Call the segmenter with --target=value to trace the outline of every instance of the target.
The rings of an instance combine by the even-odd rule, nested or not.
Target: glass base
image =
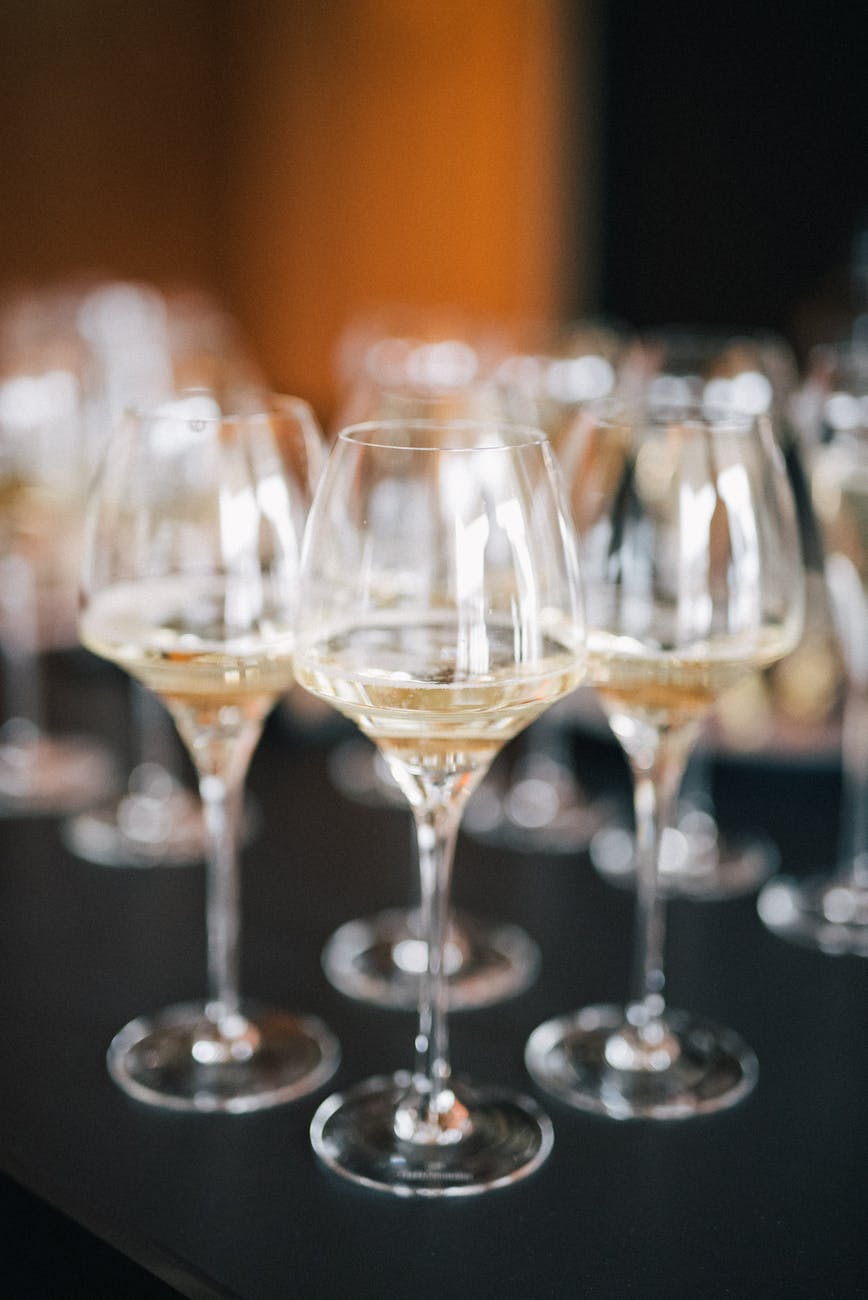
[[[868,888],[861,886],[845,873],[800,879],[783,876],[773,878],[762,891],[757,901],[759,916],[768,929],[780,937],[805,946],[817,949],[827,954],[868,956]]]
[[[394,1009],[413,1009],[418,1007],[421,975],[427,963],[426,943],[419,937],[418,914],[411,909],[394,909],[344,924],[327,941],[321,958],[325,974],[334,987],[351,998]],[[452,918],[446,952],[446,969],[450,1011],[486,1006],[519,994],[530,985],[538,973],[540,958],[538,946],[518,927],[505,924],[488,924],[460,913]]]
[[[26,734],[15,733],[0,743],[0,816],[46,816],[71,813],[100,801],[117,785],[116,765],[113,755],[101,742],[82,735],[54,737],[30,728]]]
[[[688,897],[697,901],[713,901],[755,893],[779,865],[779,850],[767,837],[755,834],[731,838],[722,836],[711,814],[695,809],[683,814],[676,827],[668,827],[663,832],[658,880],[661,891],[667,897]],[[634,837],[630,831],[622,827],[608,827],[597,832],[589,847],[594,868],[609,883],[624,888],[635,886]]]
[[[546,756],[534,756],[532,761],[524,760],[505,782],[496,767],[471,798],[462,820],[462,830],[478,842],[524,853],[571,854],[584,851],[600,828],[612,815],[612,803],[588,796],[567,767]]]
[[[636,1033],[627,1025],[623,1006],[592,1006],[540,1025],[530,1036],[524,1053],[527,1069],[538,1085],[564,1102],[579,1109],[618,1119],[639,1118],[661,1120],[690,1118],[730,1107],[744,1098],[756,1084],[758,1067],[754,1053],[736,1033],[679,1011],[666,1011],[664,1036],[658,1048],[645,1051],[642,1068],[626,1065],[631,1053],[628,1040]]]
[[[204,861],[207,849],[207,837],[199,801],[188,791],[177,787],[156,809],[127,796],[117,804],[80,814],[63,826],[63,838],[71,852],[80,858],[101,866],[125,867],[184,866]]]
[[[506,1186],[534,1172],[546,1159],[554,1142],[551,1122],[532,1100],[492,1089],[478,1089],[455,1083],[456,1102],[463,1119],[461,1130],[446,1129],[439,1140],[421,1142],[400,1138],[396,1132],[399,1110],[413,1081],[407,1072],[372,1079],[324,1101],[316,1112],[310,1129],[314,1152],[332,1171],[366,1187],[405,1197],[467,1196]]]
[[[221,1024],[208,1016],[204,1003],[180,1004],[128,1023],[113,1039],[107,1053],[108,1070],[116,1083],[133,1098],[152,1105],[182,1111],[243,1113],[289,1102],[315,1091],[332,1076],[339,1062],[339,1045],[329,1029],[315,1017],[294,1015],[244,1004],[237,1015],[224,1017]]]

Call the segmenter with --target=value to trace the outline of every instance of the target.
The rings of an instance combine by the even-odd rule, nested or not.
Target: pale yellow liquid
[[[721,696],[755,671],[769,666],[794,649],[795,637],[787,627],[773,626],[747,638],[734,635],[692,648],[690,653],[663,650],[652,652],[631,638],[604,632],[591,632],[588,639],[588,669],[590,678],[607,712],[627,715],[657,729],[673,728],[699,721]]]
[[[205,721],[210,712],[232,705],[244,718],[264,717],[277,698],[291,686],[293,679],[291,628],[264,614],[251,631],[240,634],[227,625],[225,614],[225,583],[219,579],[168,578],[118,584],[95,595],[81,617],[80,633],[83,643],[95,653],[120,665],[165,700],[172,709],[185,708]]]
[[[555,640],[546,639],[532,669],[524,670],[515,661],[512,628],[489,628],[482,667],[464,671],[453,656],[454,630],[445,626],[385,625],[357,627],[310,647],[296,657],[297,682],[354,721],[387,754],[415,772],[469,772],[486,767],[501,746],[556,700],[573,689],[583,677],[584,665],[574,652]]]

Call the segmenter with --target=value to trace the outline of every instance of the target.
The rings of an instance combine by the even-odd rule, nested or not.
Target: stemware
[[[105,436],[129,407],[149,408],[183,390],[206,389],[233,404],[238,394],[263,387],[230,318],[206,294],[190,291],[169,295],[148,283],[110,280],[92,285],[76,305],[76,330],[87,353],[87,437],[90,460],[97,461]],[[135,680],[130,684],[130,770],[121,790],[67,820],[61,830],[67,847],[77,856],[105,867],[183,866],[202,861],[207,851],[207,835],[199,797],[189,788],[179,760],[177,738],[164,708]]]
[[[754,1054],[736,1034],[692,1014],[667,1008],[664,996],[664,906],[659,884],[660,850],[690,749],[707,710],[726,690],[790,652],[800,636],[803,614],[803,576],[793,500],[783,461],[769,424],[738,413],[642,408],[593,412],[582,431],[582,450],[571,485],[586,577],[589,675],[632,770],[638,855],[635,977],[627,1007],[599,1004],[538,1026],[528,1041],[525,1060],[532,1076],[544,1088],[577,1107],[617,1117],[681,1118],[729,1106],[750,1091],[758,1071]]]
[[[587,692],[582,689],[546,712],[500,760],[468,809],[463,827],[471,836],[487,844],[533,854],[574,854],[587,849],[593,837],[614,813],[612,799],[590,794],[577,777],[571,750],[573,728]],[[513,351],[497,365],[493,376],[503,405],[514,417],[544,429],[558,457],[568,442],[571,427],[586,403],[611,395],[617,385],[619,374],[634,350],[625,331],[589,320],[543,330],[522,351]]]
[[[770,879],[757,900],[759,915],[770,930],[784,938],[830,953],[868,956],[868,708],[868,444],[868,345],[857,343],[823,350],[810,383],[817,381],[823,393],[812,460],[812,493],[826,539],[828,587],[839,634],[846,675],[841,741],[843,785],[838,865],[834,871],[799,879],[782,875]]]
[[[298,399],[271,399],[251,410],[224,413],[210,394],[189,394],[124,419],[107,447],[89,507],[82,581],[81,639],[89,649],[123,667],[158,696],[167,707],[196,768],[208,835],[207,884],[208,996],[203,1002],[184,1003],[132,1021],[115,1036],[108,1050],[108,1067],[115,1081],[136,1099],[174,1109],[242,1112],[287,1101],[319,1087],[337,1067],[338,1047],[329,1030],[313,1016],[293,1016],[242,1000],[239,991],[239,922],[238,827],[246,772],[268,712],[292,682],[292,647],[301,536],[319,451],[312,411]]]
[[[349,391],[346,408],[366,420],[405,420],[494,419],[507,417],[503,388],[487,377],[478,346],[440,330],[433,338],[380,338],[366,350],[363,383]],[[422,919],[418,906],[386,908],[371,915],[346,921],[329,937],[323,949],[322,962],[327,979],[346,996],[396,1009],[412,1009],[418,1005],[420,980],[426,961]],[[536,977],[540,963],[539,947],[519,925],[463,911],[450,914],[445,971],[451,1010],[462,1010],[485,1006],[521,993]],[[349,797],[373,804],[406,808],[406,801],[382,754],[363,736],[343,740],[331,755],[330,770],[337,788]]]
[[[550,447],[542,433],[490,421],[396,421],[349,426],[338,436],[314,501],[306,534],[295,654],[298,683],[346,715],[377,743],[412,810],[417,838],[425,958],[413,1070],[372,1079],[322,1103],[310,1129],[314,1148],[326,1165],[358,1183],[403,1195],[467,1195],[511,1182],[536,1168],[552,1146],[551,1124],[534,1103],[495,1088],[479,1088],[454,1076],[449,1059],[445,968],[450,876],[461,812],[500,748],[544,709],[575,686],[583,671],[583,628],[574,539]]]
[[[819,690],[820,679],[829,684],[831,622],[822,579],[822,554],[817,523],[812,510],[800,445],[792,424],[791,409],[797,389],[797,368],[790,349],[781,338],[765,331],[737,332],[688,327],[670,327],[650,332],[637,341],[621,371],[621,388],[647,404],[710,403],[772,420],[794,492],[806,571],[806,624],[798,647],[761,680],[754,679],[751,691],[729,697],[694,748],[684,776],[673,826],[666,828],[660,866],[660,886],[667,894],[710,902],[756,891],[777,867],[780,856],[776,843],[756,829],[722,829],[717,819],[711,785],[712,766],[721,741],[739,748],[745,741],[752,749],[760,743],[757,719],[787,715],[790,733],[824,723],[834,704],[834,690]],[[627,887],[635,885],[635,843],[628,828],[607,824],[593,838],[589,849],[595,869],[610,883]]]
[[[75,643],[75,601],[86,467],[82,450],[84,413],[83,360],[68,327],[65,296],[44,291],[0,311],[0,641],[4,671],[5,719],[0,727],[0,816],[63,814],[95,802],[115,786],[112,755],[96,736],[56,734],[49,723],[39,657],[47,650],[66,651]]]

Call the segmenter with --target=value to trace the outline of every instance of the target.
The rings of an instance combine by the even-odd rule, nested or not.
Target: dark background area
[[[868,223],[868,4],[762,3],[687,4],[676,0],[602,0],[599,6],[600,74],[599,308],[638,327],[674,322],[774,328],[787,334],[800,351],[844,328],[851,307],[849,271],[855,234]]]

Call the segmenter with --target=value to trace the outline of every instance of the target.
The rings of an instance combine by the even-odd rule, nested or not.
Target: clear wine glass
[[[823,392],[812,462],[812,492],[826,540],[828,586],[837,624],[846,672],[841,742],[843,778],[839,859],[836,870],[799,879],[788,876],[772,877],[756,901],[760,917],[774,934],[832,954],[868,955],[868,695],[868,435],[868,346],[859,343],[825,350],[818,362]]]
[[[468,809],[463,825],[466,832],[483,843],[532,854],[575,854],[587,849],[594,835],[613,817],[613,801],[602,795],[591,795],[577,777],[570,745],[585,693],[578,691],[545,713],[499,761]],[[587,320],[536,331],[521,351],[513,351],[496,366],[494,380],[503,407],[514,418],[541,428],[547,434],[557,457],[569,442],[570,429],[586,403],[609,396],[616,388],[620,371],[629,362],[635,348],[627,333],[608,324]]]
[[[68,650],[75,642],[76,589],[86,467],[82,450],[84,410],[83,359],[68,329],[62,296],[47,292],[30,296],[0,312],[0,648],[2,652],[5,718],[0,729],[0,816],[59,815],[94,803],[115,787],[114,755],[95,736],[57,734],[50,726],[40,659],[45,650]]]
[[[299,683],[353,720],[381,749],[413,812],[417,836],[426,960],[421,985],[414,1069],[367,1081],[321,1104],[311,1129],[314,1150],[330,1168],[361,1184],[402,1195],[464,1195],[507,1184],[537,1168],[552,1146],[551,1124],[534,1103],[495,1088],[479,1088],[453,1075],[449,1058],[445,967],[450,877],[461,812],[502,744],[576,684],[583,671],[583,629],[574,542],[550,448],[542,433],[488,421],[394,421],[349,427],[338,436],[313,506],[306,534],[295,668]]]
[[[301,533],[320,444],[308,438],[313,413],[298,399],[279,398],[252,410],[223,413],[211,395],[193,393],[124,420],[107,448],[89,507],[82,582],[81,639],[89,649],[125,668],[164,701],[196,768],[209,838],[207,869],[208,994],[204,1001],[182,1004],[134,1020],[116,1035],[107,1051],[110,1074],[123,1089],[141,1101],[181,1110],[242,1112],[276,1104],[310,1092],[330,1077],[338,1061],[338,1044],[321,1021],[250,1004],[239,995],[239,921],[238,827],[246,772],[268,712],[293,681],[292,650]]]
[[[803,573],[793,500],[783,460],[769,424],[740,414],[655,409],[595,412],[585,427],[583,455],[572,483],[574,515],[582,537],[587,596],[589,674],[633,772],[638,854],[635,977],[627,1006],[597,1005],[552,1020],[536,1029],[526,1045],[526,1064],[539,1085],[579,1108],[617,1117],[681,1118],[728,1107],[751,1090],[757,1074],[756,1056],[736,1034],[690,1013],[668,1008],[664,998],[664,906],[659,884],[659,855],[689,751],[707,711],[726,690],[790,652],[800,636],[803,616]]]
[[[475,379],[481,364],[471,343],[446,337],[433,340],[386,338],[371,347],[363,388],[348,395],[349,409],[369,420],[504,419],[508,413],[502,387],[485,378]],[[323,949],[322,962],[327,979],[346,996],[396,1009],[417,1007],[420,982],[426,963],[424,928],[419,907],[386,908],[371,915],[346,921],[329,937]],[[518,924],[475,915],[461,910],[450,914],[445,968],[451,1010],[475,1009],[519,994],[530,985],[540,969],[539,947]],[[340,792],[368,803],[406,808],[406,800],[380,751],[363,736],[342,741],[332,756],[329,769]]]
[[[186,291],[169,295],[144,282],[100,281],[80,297],[75,316],[77,333],[87,351],[88,453],[95,463],[107,435],[129,407],[149,408],[183,390],[208,390],[221,402],[235,403],[240,394],[264,387],[231,319],[203,292]],[[133,681],[130,692],[130,764],[122,789],[64,822],[62,834],[67,847],[77,856],[104,867],[184,866],[202,861],[207,851],[207,833],[198,796],[187,786],[170,717],[148,690]],[[253,820],[245,808],[245,825]]]
[[[793,487],[808,581],[805,630],[797,648],[748,693],[729,697],[725,717],[713,716],[690,756],[672,826],[666,828],[660,865],[660,887],[666,894],[710,902],[756,891],[777,867],[781,856],[774,842],[755,828],[723,831],[717,820],[711,786],[712,762],[722,743],[738,747],[746,738],[755,748],[757,717],[789,714],[789,734],[824,722],[833,702],[828,692],[822,700],[815,689],[819,676],[827,677],[831,623],[822,580],[822,553],[799,442],[789,416],[798,381],[796,363],[786,342],[766,331],[738,332],[686,326],[659,329],[638,339],[621,371],[621,388],[647,404],[704,403],[741,410],[772,420]],[[635,842],[630,829],[610,824],[598,830],[589,847],[595,869],[612,884],[631,887],[636,883]]]

